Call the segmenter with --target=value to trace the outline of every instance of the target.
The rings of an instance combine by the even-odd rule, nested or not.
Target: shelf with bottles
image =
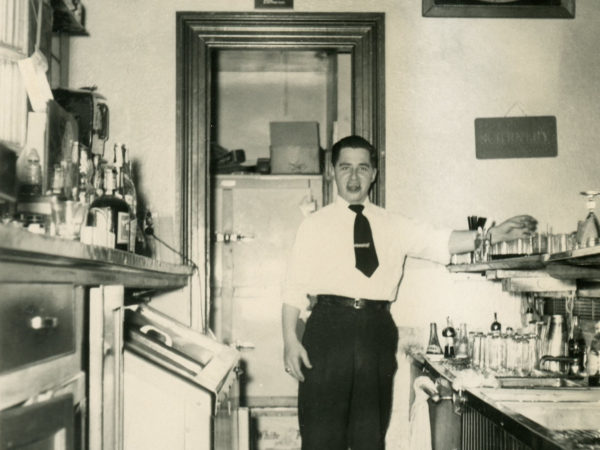
[[[600,373],[600,349],[600,322],[595,323],[595,332],[586,339],[579,323],[578,317],[572,314],[557,314],[538,316],[526,326],[513,328],[509,326],[503,328],[497,316],[494,312],[494,317],[488,330],[467,330],[467,324],[461,323],[457,336],[449,318],[442,334],[444,349],[440,346],[437,335],[437,323],[431,323],[429,340],[424,354],[429,360],[440,362],[440,366],[469,371],[469,377],[475,385],[486,385],[494,387],[551,387],[570,386],[574,387],[597,386],[596,374]]]
[[[558,278],[577,278],[600,279],[600,224],[595,213],[596,204],[595,199],[600,196],[600,191],[583,191],[579,193],[586,198],[587,215],[584,220],[577,221],[577,230],[571,233],[536,233],[531,236],[521,238],[505,242],[494,243],[483,257],[476,252],[469,254],[452,255],[452,263],[446,267],[452,272],[485,272],[497,270],[543,270]]]
[[[153,250],[153,237],[145,232],[150,212],[138,206],[133,163],[129,156],[129,150],[124,144],[104,145],[101,154],[93,153],[85,146],[74,140],[71,152],[63,152],[59,160],[45,169],[35,149],[26,149],[17,163],[16,201],[0,205],[3,223],[13,228],[22,228],[32,233],[76,241],[86,244],[116,249],[151,257],[157,256]],[[43,179],[49,180],[48,188],[44,189]]]
[[[169,263],[129,252],[93,245],[89,245],[73,240],[67,240],[43,234],[36,234],[12,225],[0,225],[0,281],[25,282],[37,281],[78,283],[83,284],[123,284],[126,288],[139,289],[175,289],[185,286],[194,269],[187,265]]]
[[[451,264],[447,266],[449,271],[455,273],[488,273],[488,279],[494,279],[525,276],[527,277],[548,275],[555,278],[564,279],[583,279],[600,280],[600,245],[575,249],[551,254],[527,255],[472,264]]]

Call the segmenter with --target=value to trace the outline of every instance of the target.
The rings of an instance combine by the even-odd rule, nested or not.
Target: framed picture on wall
[[[286,8],[293,8],[293,0],[255,0],[255,8],[260,9]]]
[[[422,0],[422,17],[487,18],[563,18],[567,19],[575,17],[575,0]]]

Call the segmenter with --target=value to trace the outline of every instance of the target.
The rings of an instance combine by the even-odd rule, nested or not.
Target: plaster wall
[[[526,19],[438,19],[421,17],[421,2],[417,0],[296,0],[294,11],[384,12],[386,16],[386,204],[389,209],[455,228],[466,228],[466,215],[481,215],[499,220],[516,214],[529,213],[538,218],[541,231],[568,232],[575,230],[577,221],[586,215],[580,191],[600,187],[600,153],[597,148],[600,94],[598,73],[600,69],[600,3],[595,0],[578,0],[575,20]],[[128,143],[142,170],[141,187],[153,208],[166,218],[174,217],[177,179],[175,173],[175,11],[254,11],[253,0],[210,1],[206,0],[142,1],[86,0],[90,37],[73,38],[71,78],[72,87],[96,84],[109,101],[111,109],[111,139]],[[441,323],[450,314],[456,324],[467,321],[472,329],[486,329],[495,310],[504,324],[519,325],[520,299],[500,291],[500,286],[471,275],[449,275],[443,267],[411,259],[394,311],[399,326],[425,328],[430,321]],[[479,117],[517,116],[555,115],[558,128],[558,156],[553,158],[482,160],[475,159],[474,120]],[[184,320],[187,309],[185,299],[162,305],[169,313]],[[397,407],[403,424],[407,416],[406,399],[399,395]]]
[[[595,147],[600,92],[596,75],[600,66],[600,54],[595,50],[600,36],[600,5],[593,0],[578,0],[575,20],[525,19],[442,19],[421,17],[420,1],[381,0],[368,2],[353,0],[296,0],[295,11],[325,11],[384,12],[386,16],[386,204],[389,209],[456,228],[465,228],[467,215],[474,214],[500,219],[527,212],[538,218],[541,231],[568,232],[575,229],[577,220],[585,216],[584,202],[578,191],[597,188],[600,183],[595,169],[600,164],[600,156]],[[141,168],[141,187],[150,205],[169,225],[175,214],[175,11],[253,11],[252,0],[232,0],[218,3],[205,0],[164,2],[146,1],[87,0],[89,37],[73,38],[71,79],[72,87],[95,84],[109,100],[111,108],[111,139],[128,143]],[[474,118],[512,115],[556,115],[558,127],[558,157],[552,158],[481,160],[475,159]],[[455,298],[451,291],[439,289],[440,283],[419,283],[418,271],[428,280],[428,269],[445,279],[447,274],[424,263],[411,261],[401,292],[404,301],[418,309],[431,309],[433,298]],[[415,316],[401,314],[400,324],[414,323]],[[449,308],[435,308],[442,316],[456,309]],[[461,299],[471,294],[459,288]]]

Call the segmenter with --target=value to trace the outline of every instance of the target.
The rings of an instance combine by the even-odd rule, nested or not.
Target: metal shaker
[[[550,325],[547,336],[546,349],[545,355],[554,356],[562,356],[566,355],[566,351],[567,336],[565,323],[562,315],[558,314],[556,315],[552,315]],[[542,368],[556,372],[561,372],[560,362],[548,362],[546,367]]]

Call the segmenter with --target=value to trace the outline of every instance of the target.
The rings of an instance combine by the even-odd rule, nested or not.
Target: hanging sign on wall
[[[293,0],[255,0],[255,8],[293,8]]]
[[[555,116],[526,116],[522,117],[480,118],[475,119],[475,133],[476,159],[520,158],[543,157],[557,157],[557,129]]]

